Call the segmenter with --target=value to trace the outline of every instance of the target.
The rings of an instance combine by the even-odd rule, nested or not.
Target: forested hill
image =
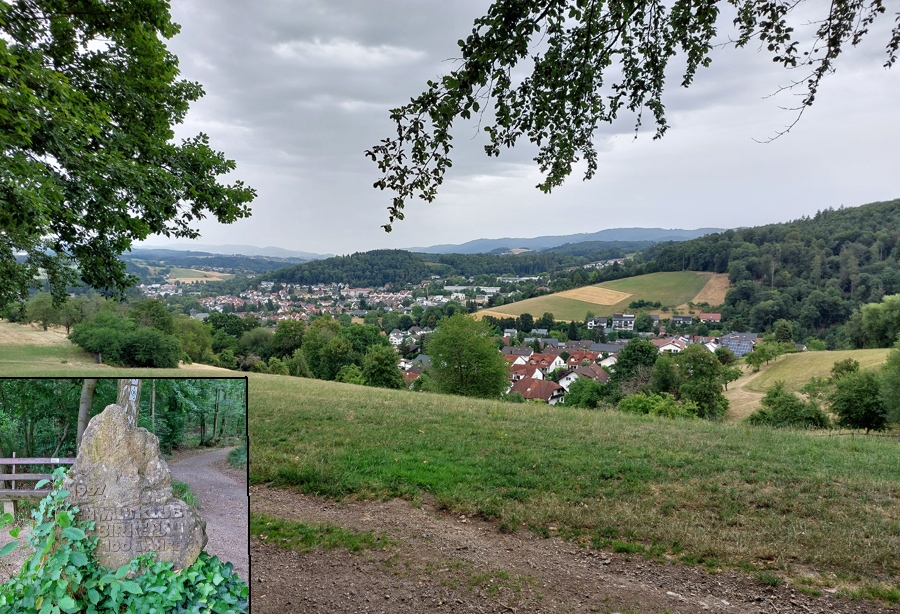
[[[688,270],[728,273],[733,287],[726,302],[726,310],[733,317],[748,318],[746,325],[755,330],[764,330],[779,318],[791,320],[809,333],[819,332],[846,321],[852,309],[863,303],[878,302],[885,295],[900,293],[900,199],[851,208],[827,209],[791,222],[723,232],[683,242],[659,244],[643,254],[646,272]]]
[[[377,250],[304,263],[265,274],[261,278],[283,283],[309,284],[328,283],[343,283],[352,286],[383,286],[389,284],[419,283],[433,275],[471,277],[479,275],[508,276],[523,276],[553,273],[562,269],[607,259],[618,258],[651,246],[651,242],[638,241],[634,242],[593,242],[584,246],[563,246],[547,252],[530,252],[514,255],[480,254],[427,254],[410,252],[403,250]]]

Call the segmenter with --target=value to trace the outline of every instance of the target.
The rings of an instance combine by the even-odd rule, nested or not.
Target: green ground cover
[[[427,497],[446,509],[496,520],[501,531],[531,530],[543,535],[558,533],[587,547],[599,546],[718,567],[734,567],[754,573],[779,572],[809,586],[850,586],[872,595],[896,593],[900,585],[900,456],[893,438],[856,436],[837,437],[701,421],[670,421],[649,417],[530,404],[518,405],[437,395],[398,392],[290,377],[250,374],[250,479],[332,498],[401,496],[417,502]],[[221,376],[229,372],[196,365],[172,370],[118,369],[88,364],[73,371],[69,364],[24,362],[0,363],[3,375],[112,376]],[[824,352],[780,357],[763,375],[784,380],[772,366],[807,375],[826,375],[841,352]],[[33,351],[7,343],[0,356]],[[865,352],[877,363],[887,350]]]
[[[798,575],[814,568],[818,582],[844,581],[858,584],[876,580],[896,585],[900,567],[900,460],[896,442],[882,438],[831,437],[699,421],[672,421],[607,412],[470,400],[456,397],[375,390],[348,385],[265,375],[250,378],[250,479],[331,498],[403,496],[414,501],[428,495],[446,509],[496,520],[502,530],[530,529],[548,535],[551,527],[587,546],[608,546],[717,567],[732,566],[748,571],[771,570]]]
[[[687,271],[681,272],[667,272],[655,273],[603,283],[598,286],[609,289],[634,294],[624,303],[640,299],[658,301],[664,305],[673,306],[682,305],[693,299],[703,288],[710,278],[710,274]]]

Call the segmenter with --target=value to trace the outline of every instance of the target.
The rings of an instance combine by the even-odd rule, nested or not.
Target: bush
[[[270,374],[283,375],[289,375],[289,371],[287,366],[280,360],[276,357],[271,357],[268,362],[268,371]]]
[[[888,412],[881,395],[879,375],[870,371],[847,373],[835,380],[835,388],[829,398],[832,411],[838,415],[838,426],[854,429],[864,429],[867,433],[872,430],[884,430],[887,425]]]
[[[672,395],[668,393],[654,394],[648,394],[638,393],[624,398],[619,402],[617,408],[621,411],[629,413],[646,414],[669,418],[683,418],[696,417],[698,413],[697,405],[693,401],[680,402]]]
[[[26,539],[33,553],[17,574],[0,587],[0,611],[14,613],[35,612],[98,613],[141,612],[199,612],[204,611],[240,613],[249,611],[248,586],[233,571],[233,566],[203,552],[192,566],[176,573],[172,569],[172,563],[154,562],[149,552],[114,571],[96,564],[93,554],[96,542],[85,534],[94,524],[76,520],[77,507],[66,501],[67,492],[60,489],[66,471],[61,467],[54,472],[53,489],[33,513],[34,526]],[[0,527],[14,522],[9,513],[0,517]],[[12,542],[0,550],[0,556],[6,555],[18,545]],[[18,528],[9,532],[14,537],[18,537]],[[45,479],[36,486],[44,487]]]
[[[126,366],[135,367],[170,368],[177,368],[179,359],[182,355],[181,345],[177,338],[154,328],[144,327],[139,327],[125,337],[122,346],[121,360]]]
[[[822,428],[828,428],[832,425],[827,415],[822,411],[814,400],[804,402],[797,395],[784,391],[784,381],[776,381],[775,385],[768,391],[760,402],[761,406],[757,411],[747,418],[747,422],[754,425],[765,425],[777,428],[799,428],[803,429]]]

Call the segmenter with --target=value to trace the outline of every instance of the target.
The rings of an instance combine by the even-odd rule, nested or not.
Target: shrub
[[[785,391],[783,381],[776,381],[775,385],[768,391],[760,402],[761,407],[746,419],[748,423],[756,425],[766,425],[778,428],[827,428],[831,425],[828,416],[819,407],[815,400],[803,401],[796,395]]]
[[[690,401],[683,402],[676,400],[674,396],[668,393],[654,394],[646,394],[640,393],[626,397],[619,402],[617,407],[621,411],[640,414],[647,414],[670,418],[683,418],[694,417],[698,415],[698,407],[694,402]]]
[[[268,371],[270,374],[283,375],[289,375],[289,371],[287,366],[280,360],[276,357],[271,357],[268,362]]]
[[[125,337],[122,347],[122,354],[121,359],[126,366],[135,367],[170,368],[177,368],[179,359],[182,355],[181,345],[178,339],[155,328],[139,327]]]

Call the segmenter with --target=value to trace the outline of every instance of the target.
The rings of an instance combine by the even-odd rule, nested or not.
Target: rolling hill
[[[687,302],[697,302],[698,297],[704,298],[702,294],[707,286],[712,285],[718,290],[714,293],[706,293],[705,300],[712,305],[720,304],[724,299],[724,291],[728,286],[722,284],[722,277],[706,273],[688,272],[655,273],[617,280],[520,301],[478,312],[479,318],[489,314],[499,318],[520,315],[525,312],[537,316],[547,312],[552,313],[556,320],[583,320],[588,310],[598,316],[608,316],[614,313],[628,312],[630,303],[641,299],[653,302],[657,301],[670,308],[681,308],[687,310]]]

